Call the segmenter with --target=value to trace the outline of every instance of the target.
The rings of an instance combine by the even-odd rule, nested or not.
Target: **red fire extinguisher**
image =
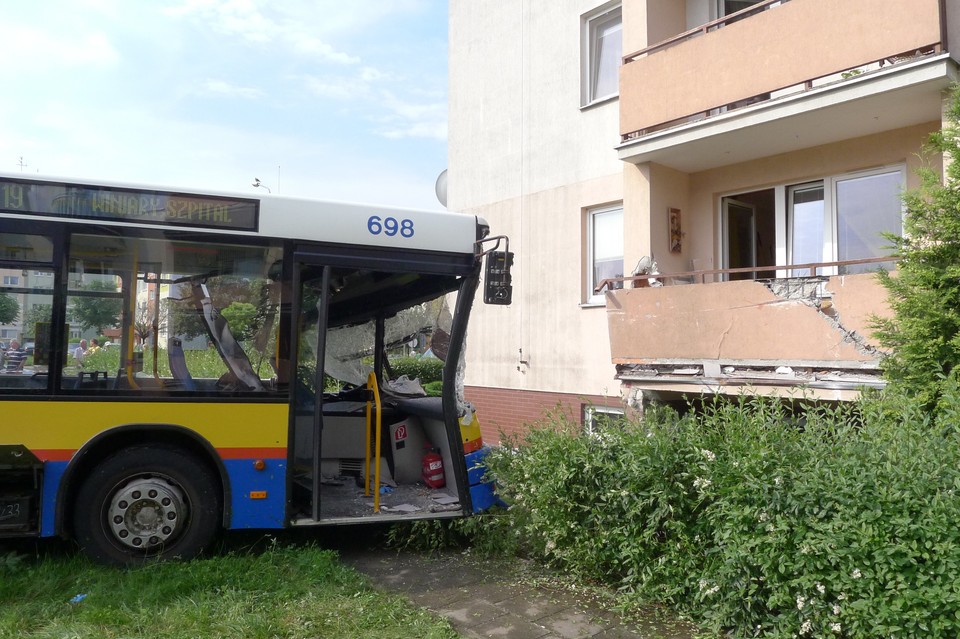
[[[425,449],[428,449],[422,460],[422,477],[426,485],[431,488],[440,488],[445,486],[445,481],[442,457],[438,454],[440,449],[426,446]]]

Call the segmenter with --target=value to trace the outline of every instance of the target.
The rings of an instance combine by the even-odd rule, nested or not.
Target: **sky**
[[[0,58],[5,61],[0,93],[0,173],[142,183],[158,186],[264,194],[252,185],[255,177],[275,194],[438,210],[435,181],[446,165],[447,107],[447,1],[439,0],[65,0],[5,3]]]

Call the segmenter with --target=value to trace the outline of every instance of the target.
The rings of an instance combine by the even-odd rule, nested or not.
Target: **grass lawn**
[[[458,637],[446,620],[438,619],[399,598],[373,591],[361,575],[339,563],[335,552],[310,545],[268,543],[264,550],[235,550],[185,563],[153,563],[136,569],[122,570],[95,565],[75,551],[61,552],[35,557],[0,546],[0,637],[71,637],[229,638],[402,637],[449,638]]]

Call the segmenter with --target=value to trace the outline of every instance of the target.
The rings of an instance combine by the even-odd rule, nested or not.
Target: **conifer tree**
[[[921,186],[903,195],[905,212],[903,237],[888,235],[899,261],[895,273],[881,271],[879,277],[887,292],[893,315],[889,318],[874,318],[874,326],[879,343],[892,352],[881,362],[888,384],[897,385],[933,410],[941,395],[944,382],[952,376],[960,374],[960,92],[956,86],[951,95],[944,128],[930,136],[925,150],[927,157],[941,153],[945,160],[944,174],[928,166],[919,170]]]

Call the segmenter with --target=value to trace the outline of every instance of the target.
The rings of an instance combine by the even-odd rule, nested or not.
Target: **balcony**
[[[621,160],[637,163],[656,162],[688,173],[842,140],[934,121],[941,119],[941,92],[957,79],[956,64],[944,50],[947,17],[939,0],[770,0],[740,13],[677,36],[625,57],[620,73]]]
[[[627,389],[643,391],[645,395],[668,399],[687,394],[706,392],[735,395],[741,393],[798,396],[803,392],[812,397],[841,400],[854,398],[863,386],[882,387],[878,363],[882,352],[871,336],[870,317],[889,315],[885,292],[872,273],[827,276],[822,275],[668,285],[676,281],[700,281],[745,272],[746,268],[672,275],[641,276],[634,287],[607,292],[607,309],[611,355],[618,377]],[[812,265],[777,267],[777,274],[789,274],[790,270],[809,269]],[[848,263],[817,264],[811,272],[823,270]],[[651,277],[656,285],[645,285]]]

